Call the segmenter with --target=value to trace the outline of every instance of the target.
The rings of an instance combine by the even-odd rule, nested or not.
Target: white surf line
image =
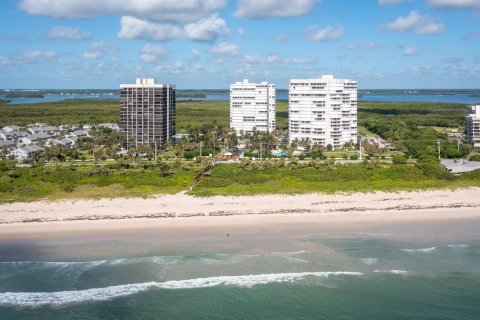
[[[362,272],[337,271],[333,272],[313,272],[291,273],[266,274],[235,276],[227,276],[211,277],[182,280],[172,280],[164,282],[151,282],[121,285],[107,287],[82,290],[51,292],[8,292],[0,293],[0,306],[28,307],[33,308],[45,306],[58,306],[88,302],[103,301],[110,300],[115,298],[127,296],[146,291],[152,288],[171,289],[189,289],[213,287],[222,285],[248,288],[258,285],[273,283],[295,282],[309,276],[327,278],[331,276],[362,276]]]

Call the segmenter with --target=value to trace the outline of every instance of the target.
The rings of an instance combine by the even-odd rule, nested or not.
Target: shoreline
[[[191,197],[185,194],[165,195],[145,199],[141,198],[122,198],[91,200],[63,200],[52,202],[41,201],[0,205],[0,238],[25,237],[47,235],[81,234],[108,232],[138,232],[142,230],[153,230],[163,232],[195,232],[278,227],[305,225],[341,225],[345,228],[354,228],[359,225],[382,225],[404,223],[422,223],[461,220],[480,220],[480,187],[454,190],[405,191],[393,193],[382,192],[327,195],[323,194],[239,196],[219,196],[204,198]]]

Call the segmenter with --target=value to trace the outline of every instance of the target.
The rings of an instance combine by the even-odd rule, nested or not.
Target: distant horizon
[[[394,91],[401,90],[415,90],[419,91],[428,90],[436,91],[445,90],[459,91],[464,90],[476,90],[480,91],[480,87],[474,87],[470,88],[357,88],[362,91],[369,90],[390,90]],[[7,91],[9,90],[14,91],[18,90],[29,91],[52,90],[120,90],[120,88],[0,88],[0,91]],[[198,91],[203,90],[229,90],[229,88],[180,88],[179,89],[177,85],[176,90],[194,90]],[[288,88],[276,88],[276,90],[288,90]],[[171,84],[175,85],[174,83]]]

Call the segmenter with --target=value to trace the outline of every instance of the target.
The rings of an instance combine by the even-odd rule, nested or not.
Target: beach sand
[[[185,194],[167,195],[144,199],[140,198],[117,198],[113,199],[17,203],[0,205],[0,238],[35,236],[46,234],[77,234],[109,232],[120,232],[145,229],[174,232],[206,231],[211,230],[231,230],[237,228],[268,228],[273,226],[318,225],[326,226],[331,225],[353,226],[364,225],[385,225],[399,223],[417,223],[480,220],[480,187],[456,190],[433,190],[429,191],[388,193],[382,192],[327,195],[323,194],[247,196],[231,197],[192,197]]]

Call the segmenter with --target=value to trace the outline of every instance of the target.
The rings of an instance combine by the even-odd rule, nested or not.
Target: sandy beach
[[[227,227],[236,227],[311,224],[381,224],[461,220],[480,220],[480,188],[469,188],[458,190],[438,190],[415,192],[383,193],[385,192],[328,195],[320,194],[296,195],[279,195],[197,198],[182,194],[160,196],[146,199],[136,198],[117,198],[113,199],[18,203],[0,205],[0,237],[23,236],[28,235],[96,232],[154,228],[173,231],[212,230]]]

